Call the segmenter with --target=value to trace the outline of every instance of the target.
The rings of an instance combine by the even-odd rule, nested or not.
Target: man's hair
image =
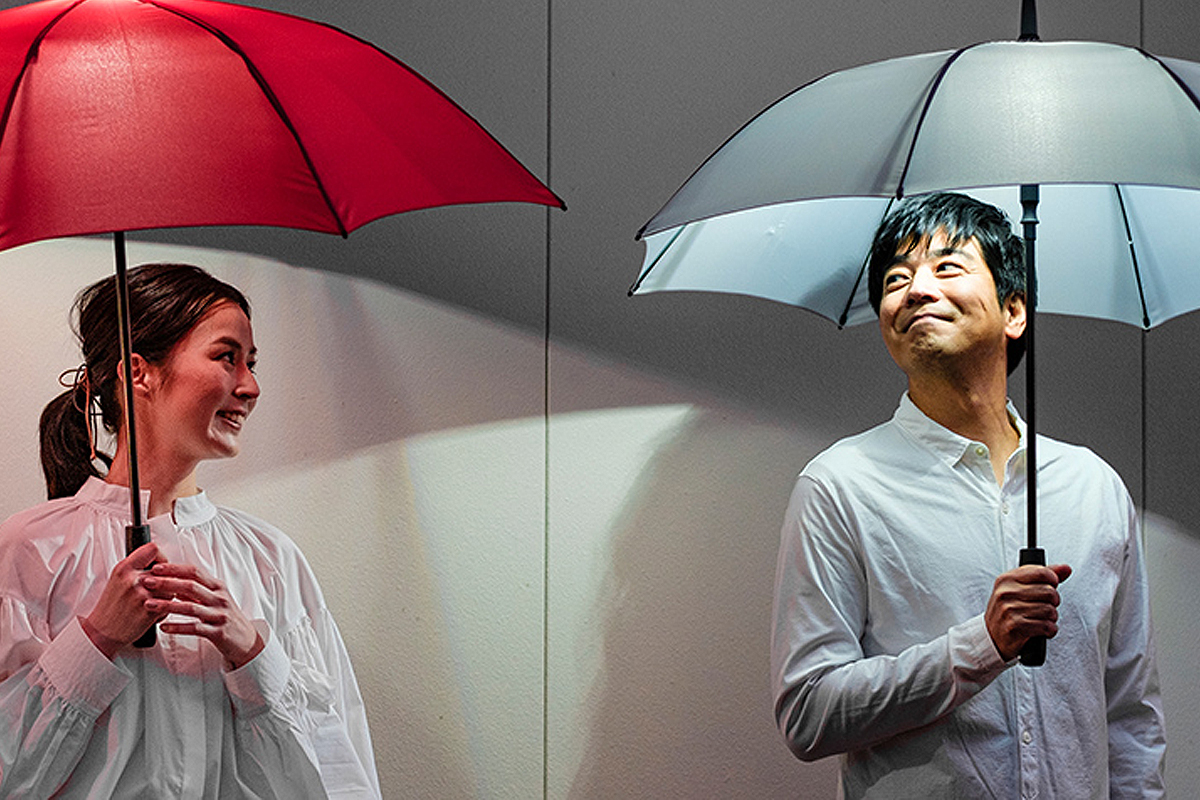
[[[1001,308],[1014,295],[1026,300],[1023,241],[1014,232],[1006,214],[999,208],[959,193],[936,193],[905,198],[896,204],[881,223],[875,234],[868,264],[868,287],[870,304],[878,315],[883,292],[883,278],[898,254],[909,253],[939,231],[944,231],[949,246],[956,247],[972,239],[976,241],[993,278]],[[1007,350],[1007,370],[1011,375],[1025,352],[1025,338],[1023,333],[1018,339],[1009,340]]]

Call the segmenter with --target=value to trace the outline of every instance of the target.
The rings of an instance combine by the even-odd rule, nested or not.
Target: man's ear
[[[1026,300],[1024,294],[1014,293],[1004,301],[1003,307],[1006,317],[1006,333],[1009,339],[1018,339],[1024,334],[1027,322],[1026,311]]]

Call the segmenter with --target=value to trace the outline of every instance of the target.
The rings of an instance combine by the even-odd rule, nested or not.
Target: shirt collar
[[[77,493],[75,497],[87,503],[100,508],[114,515],[129,518],[129,488],[108,483],[96,477],[90,477]],[[203,490],[196,495],[177,498],[173,510],[174,522],[179,527],[191,527],[204,523],[215,516],[216,509]],[[143,514],[148,507],[150,495],[149,490],[140,490]]]
[[[906,390],[893,417],[894,422],[920,443],[932,451],[949,466],[953,466],[960,461],[971,447],[982,446],[982,443],[961,436],[931,419],[914,404]],[[1017,448],[1013,455],[1023,454],[1026,443],[1026,426],[1010,399],[1005,405],[1010,418],[1019,433],[1019,440]]]

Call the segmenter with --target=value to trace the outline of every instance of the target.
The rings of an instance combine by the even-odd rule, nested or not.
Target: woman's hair
[[[95,463],[96,459],[111,466],[111,456],[95,451],[91,428],[94,404],[98,404],[100,420],[108,432],[114,435],[122,425],[122,405],[118,393],[118,366],[121,360],[120,341],[117,317],[115,276],[110,276],[82,290],[73,305],[73,327],[85,360],[75,375],[74,385],[47,404],[40,419],[40,446],[42,466],[49,499],[74,495],[90,476],[103,477]],[[238,289],[217,279],[200,268],[184,264],[147,264],[128,270],[130,328],[132,351],[154,366],[163,364],[176,344],[217,305],[232,301],[250,316],[249,302]]]

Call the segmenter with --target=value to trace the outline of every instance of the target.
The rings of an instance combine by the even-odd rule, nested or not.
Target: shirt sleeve
[[[981,614],[949,629],[945,634],[892,655],[865,656],[861,643],[867,619],[868,579],[855,536],[825,486],[805,474],[798,480],[785,518],[776,575],[772,645],[772,676],[777,722],[791,750],[804,761],[867,747],[938,720],[983,689],[1008,667],[994,647]]]
[[[0,797],[50,797],[69,779],[94,734],[96,721],[130,681],[130,674],[103,656],[86,635],[76,618],[52,642],[38,636],[24,606],[13,598],[2,598],[0,608],[0,696]]]
[[[241,755],[259,779],[267,781],[278,797],[380,798],[365,711],[345,648],[330,615],[322,607],[315,622],[308,621],[277,636],[260,623],[265,646],[257,657],[242,667],[226,674],[226,685],[233,702]]]
[[[1110,798],[1158,798],[1164,796],[1165,727],[1150,617],[1148,584],[1136,511],[1130,502],[1127,542],[1121,577],[1113,604],[1105,681],[1108,725]]]

